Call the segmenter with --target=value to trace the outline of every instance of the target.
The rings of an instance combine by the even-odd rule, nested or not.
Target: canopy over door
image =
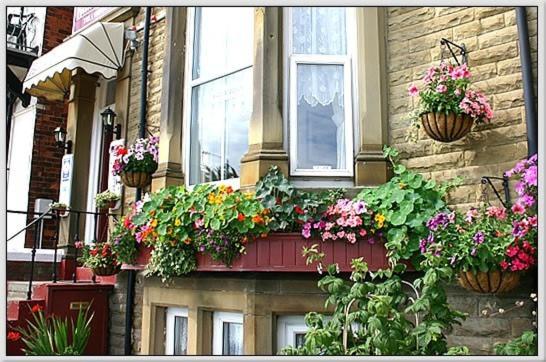
[[[124,27],[122,23],[110,23],[98,22],[69,39],[34,61],[24,81],[23,90],[33,96],[45,98],[49,100],[62,100],[69,94],[70,88],[72,71],[79,68],[90,74],[98,74],[108,79],[116,76],[118,70],[123,64],[123,53]]]

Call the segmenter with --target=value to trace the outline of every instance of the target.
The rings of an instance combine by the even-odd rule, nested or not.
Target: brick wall
[[[64,152],[56,147],[53,132],[55,128],[60,126],[66,129],[67,105],[63,102],[38,101],[33,141],[33,148],[29,194],[28,210],[33,211],[35,198],[58,199],[60,178],[61,160]],[[45,28],[42,55],[61,43],[65,38],[71,34],[73,11],[73,7],[47,7],[45,22]],[[53,247],[53,240],[55,236],[55,228],[54,223],[46,223],[43,235],[43,247]],[[26,236],[25,247],[32,247],[33,231],[28,231]]]
[[[464,177],[463,185],[451,193],[451,203],[461,207],[479,202],[481,193],[480,179],[482,175],[499,176],[527,155],[526,132],[518,38],[514,7],[475,7],[471,8],[451,7],[429,7],[415,8],[405,7],[401,8],[388,8],[386,12],[388,95],[389,143],[399,149],[407,166],[435,179],[447,179],[458,175]],[[466,45],[473,76],[474,87],[484,92],[491,102],[495,114],[492,124],[479,126],[462,140],[449,144],[434,142],[422,130],[416,143],[405,141],[409,123],[406,116],[418,102],[407,95],[407,88],[413,81],[419,86],[425,70],[432,64],[438,64],[441,56],[439,40],[443,37]],[[536,81],[537,43],[537,8],[528,8],[530,43],[534,68],[534,76]]]

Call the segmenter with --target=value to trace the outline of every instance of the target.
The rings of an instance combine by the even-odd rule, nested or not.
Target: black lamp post
[[[67,134],[66,130],[63,128],[59,126],[54,131],[54,135],[57,147],[61,149],[62,149],[66,150],[69,155],[72,151],[72,141],[70,140],[66,141]]]
[[[121,125],[115,122],[117,115],[111,108],[108,108],[100,114],[101,116],[102,121],[103,125],[105,131],[110,132],[111,132],[116,135],[116,139],[120,139],[121,135]]]

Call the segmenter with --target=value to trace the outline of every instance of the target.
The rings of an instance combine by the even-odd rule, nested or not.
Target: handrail
[[[28,229],[31,226],[43,219],[44,217],[48,216],[50,211],[52,210],[50,206],[47,211],[39,216],[39,217],[35,219],[30,223],[27,225],[22,229],[15,234],[8,238],[7,241],[8,242],[24,231]],[[24,213],[27,214],[29,213]]]

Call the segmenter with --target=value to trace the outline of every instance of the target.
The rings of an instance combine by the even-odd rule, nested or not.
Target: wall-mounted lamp
[[[66,130],[59,126],[54,131],[54,135],[56,144],[58,148],[66,150],[68,154],[72,153],[72,141],[70,140],[66,141],[67,134]]]
[[[111,132],[116,135],[116,139],[120,139],[121,137],[121,125],[115,122],[117,115],[111,108],[108,108],[100,114],[101,116],[103,126],[105,131],[107,132]]]

